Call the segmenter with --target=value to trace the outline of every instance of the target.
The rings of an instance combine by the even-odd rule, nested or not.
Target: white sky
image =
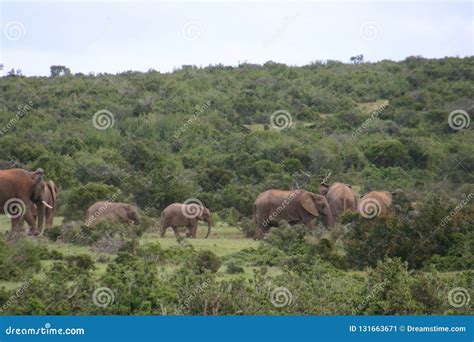
[[[400,60],[412,55],[421,55],[425,57],[474,56],[474,22],[473,1],[405,2],[383,1],[283,2],[202,2],[103,1],[63,2],[23,2],[2,0],[0,5],[1,15],[0,63],[4,63],[3,75],[12,68],[21,69],[25,75],[49,75],[49,67],[56,64],[65,65],[74,72],[119,72],[129,70],[145,71],[151,68],[165,72],[186,64],[205,66],[212,64],[236,65],[240,62],[261,63],[271,60],[292,65],[303,65],[315,60],[334,59],[347,62],[352,55],[363,54],[368,62],[385,59]]]

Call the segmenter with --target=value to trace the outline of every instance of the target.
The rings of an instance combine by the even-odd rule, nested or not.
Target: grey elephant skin
[[[11,230],[7,240],[13,239],[15,235],[22,232],[21,223],[23,219],[29,224],[29,235],[37,235],[41,234],[44,226],[45,211],[44,190],[44,172],[41,168],[33,172],[22,169],[12,169],[8,170],[0,170],[0,211],[5,212],[5,205],[9,200],[18,199],[25,205],[20,215],[11,215]],[[37,209],[38,220],[36,221],[34,215],[35,205]]]
[[[196,238],[198,222],[200,220],[208,223],[208,230],[205,238],[208,238],[211,230],[212,223],[210,211],[206,208],[195,204],[189,204],[173,203],[164,209],[161,215],[161,221],[160,236],[164,237],[166,230],[171,227],[177,239],[180,237],[177,228],[180,227],[188,227],[187,237]]]
[[[322,182],[319,186],[319,191],[320,195],[325,196],[328,202],[335,220],[337,221],[344,212],[349,211],[357,212],[357,207],[358,199],[356,194],[353,190],[351,185],[346,184],[337,182],[330,185]]]
[[[322,216],[325,220],[326,226],[331,227],[334,225],[334,220],[328,203],[325,197],[302,189],[286,191],[287,190],[274,190],[263,191],[257,198],[254,204],[254,217],[256,225],[256,234],[255,239],[261,239],[266,231],[272,226],[276,226],[280,221],[284,220],[292,224],[301,223],[307,226],[317,217]]]
[[[140,224],[140,218],[137,207],[134,205],[126,203],[118,203],[107,201],[98,201],[88,208],[86,213],[85,224],[90,227],[95,227],[98,223],[106,220],[111,222],[118,223],[124,223],[128,224],[132,223],[137,225]]]

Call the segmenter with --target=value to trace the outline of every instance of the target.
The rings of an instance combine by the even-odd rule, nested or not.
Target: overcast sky
[[[22,2],[1,0],[1,36],[0,63],[4,64],[3,75],[12,68],[21,69],[25,75],[49,75],[49,66],[58,64],[68,66],[73,73],[106,72],[112,73],[130,70],[146,71],[150,68],[165,72],[186,64],[205,66],[212,64],[236,65],[240,62],[261,63],[271,60],[292,65],[303,65],[315,60],[334,59],[347,62],[351,56],[362,53],[367,61],[378,61],[383,59],[400,60],[412,55],[421,55],[425,57],[474,56],[474,22],[473,1],[447,1],[410,3],[406,2],[362,1],[340,2],[205,2],[177,3],[144,1],[100,2]]]

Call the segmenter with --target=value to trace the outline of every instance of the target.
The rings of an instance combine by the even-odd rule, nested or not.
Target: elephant
[[[56,205],[58,193],[58,189],[54,182],[51,180],[44,183],[44,188],[45,210],[45,229],[52,228],[53,224],[54,214],[54,210]],[[37,209],[36,204],[33,209],[33,215],[36,221],[38,217]]]
[[[32,172],[22,169],[18,169],[0,170],[0,211],[8,215],[11,219],[11,230],[7,240],[13,240],[18,233],[21,234],[23,230],[21,224],[23,219],[29,224],[29,230],[28,234],[35,236],[40,235],[43,231],[45,215],[45,209],[48,205],[45,200],[44,181],[44,172],[40,167],[36,171]],[[37,223],[34,216],[35,211],[37,214]]]
[[[323,196],[301,189],[288,191],[273,189],[264,192],[259,195],[255,201],[254,206],[254,217],[257,228],[255,239],[261,239],[264,233],[271,226],[275,226],[282,220],[286,220],[291,224],[302,223],[308,227],[312,220],[320,215],[324,217],[326,226],[330,227],[334,226],[334,219],[329,205],[327,199]]]
[[[351,185],[337,182],[330,185],[323,182],[319,186],[319,191],[320,195],[325,196],[330,206],[332,213],[336,221],[346,210],[357,212],[358,199],[356,194],[353,190]]]
[[[208,238],[211,230],[212,222],[211,214],[208,208],[195,204],[189,204],[173,203],[166,207],[161,214],[161,220],[160,237],[163,238],[166,232],[167,228],[171,227],[177,239],[180,237],[176,227],[187,227],[188,231],[186,235],[188,237],[196,238],[198,222],[200,220],[208,223],[208,229],[205,238]]]
[[[362,196],[359,202],[358,209],[359,213],[363,216],[367,218],[372,218],[376,216],[384,216],[388,212],[389,208],[392,204],[394,194],[387,191],[370,191]]]
[[[85,221],[86,226],[90,227],[94,227],[100,222],[107,220],[111,221],[115,223],[125,223],[129,224],[132,223],[136,225],[140,225],[140,218],[137,207],[134,205],[126,203],[117,203],[109,201],[97,201],[87,209]]]

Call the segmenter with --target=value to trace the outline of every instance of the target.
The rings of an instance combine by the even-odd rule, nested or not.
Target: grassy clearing
[[[389,105],[389,100],[380,99],[373,102],[358,103],[357,106],[360,110],[366,114],[370,114],[380,108],[384,105],[386,106]]]

